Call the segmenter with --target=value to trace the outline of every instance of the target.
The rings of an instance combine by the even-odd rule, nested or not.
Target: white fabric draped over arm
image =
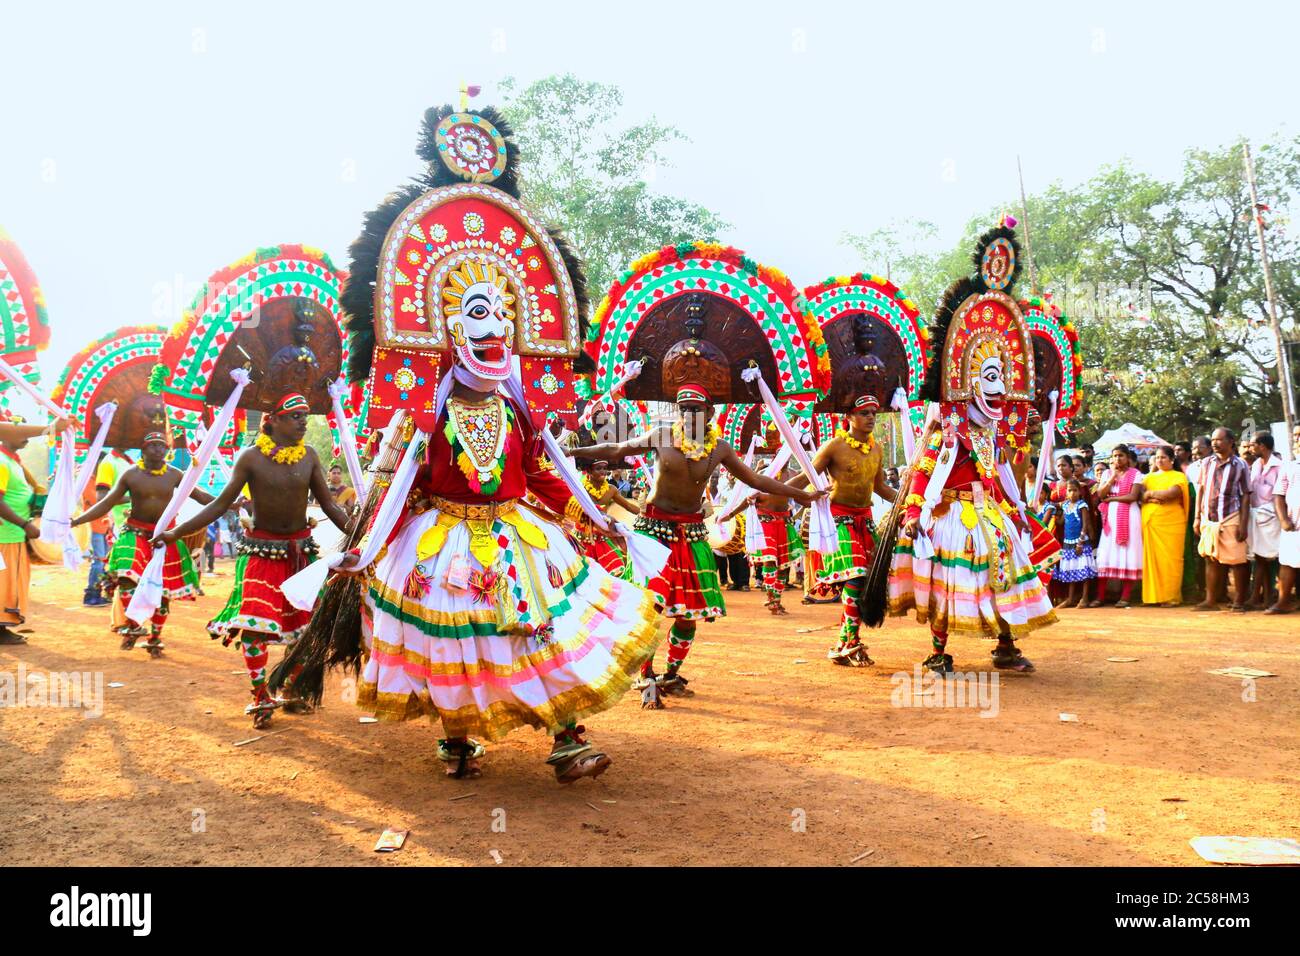
[[[61,545],[64,567],[75,571],[81,566],[82,554],[71,525],[71,520],[94,473],[117,407],[116,403],[108,402],[96,408],[95,413],[101,422],[80,470],[75,473],[75,441],[73,428],[63,432],[59,455],[42,518],[40,540]]]
[[[891,401],[891,407],[899,413],[900,431],[905,459],[908,463],[914,458],[917,437],[912,427],[906,393],[902,387],[896,388]]]
[[[813,468],[811,459],[767,384],[762,378],[760,369],[755,365],[742,371],[742,380],[752,383],[756,382],[764,402],[783,440],[792,452],[808,479],[810,487],[816,490],[826,490],[825,478]],[[809,526],[809,538],[812,549],[824,555],[838,551],[838,534],[827,498],[823,497],[813,502]]]
[[[1058,405],[1059,393],[1054,389],[1049,395],[1051,410],[1049,420],[1043,424],[1044,433],[1034,485],[1032,491],[1032,500],[1036,502],[1040,500],[1041,491],[1046,474],[1051,464],[1051,456],[1053,451],[1055,428],[1058,411]]]
[[[56,404],[28,381],[15,369],[4,360],[0,358],[0,375],[8,380],[40,406],[45,409],[57,419],[66,419],[70,417],[68,412]]]
[[[169,530],[183,504],[194,490],[208,463],[219,447],[220,440],[236,411],[241,397],[250,380],[248,372],[241,368],[231,369],[230,376],[236,382],[235,387],[215,417],[213,424],[196,452],[192,461],[155,527],[155,536]],[[151,617],[160,605],[163,597],[163,569],[165,548],[155,548],[150,560],[143,573],[127,610],[127,619],[138,624]]]
[[[611,413],[615,411],[613,402],[624,390],[626,385],[638,377],[642,371],[642,363],[638,359],[625,363],[625,373],[610,389],[606,394],[598,398],[593,398],[588,404],[579,419],[579,425],[586,425],[594,415],[596,411],[602,409]]]
[[[341,381],[335,381],[328,386],[345,461],[353,487],[359,499],[365,496],[365,478],[357,450],[355,432],[341,400],[347,388]]]
[[[419,468],[423,462],[430,434],[417,429],[407,444],[389,487],[385,493],[372,526],[359,543],[360,557],[352,570],[359,572],[373,563],[403,516],[408,496]],[[281,591],[293,606],[304,611],[312,610],[330,572],[342,563],[348,552],[337,551],[319,559],[285,580],[281,585]],[[390,421],[388,442],[399,442],[406,411],[399,408]]]

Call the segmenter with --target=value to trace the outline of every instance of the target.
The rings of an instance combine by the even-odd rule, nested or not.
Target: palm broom
[[[277,693],[292,678],[293,689],[303,699],[318,707],[322,700],[326,673],[339,665],[354,676],[359,675],[365,650],[361,630],[362,579],[359,575],[338,573],[333,575],[323,588],[322,595],[302,636],[272,671],[268,679],[268,688]],[[374,475],[365,502],[344,542],[343,551],[349,551],[356,547],[372,523],[409,438],[406,434],[404,415],[372,469]]]
[[[888,605],[888,581],[897,540],[907,510],[906,501],[917,465],[924,456],[928,443],[928,430],[917,444],[912,460],[900,479],[898,493],[883,526],[879,529],[874,557],[858,601],[859,616],[869,628],[878,628],[883,625]]]

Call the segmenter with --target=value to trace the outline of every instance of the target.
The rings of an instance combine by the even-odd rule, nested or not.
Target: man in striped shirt
[[[1194,532],[1199,540],[1198,553],[1205,558],[1206,576],[1206,599],[1192,610],[1210,611],[1219,609],[1217,603],[1230,568],[1234,587],[1231,610],[1245,612],[1250,573],[1246,544],[1250,518],[1250,495],[1249,470],[1245,462],[1235,454],[1235,436],[1230,429],[1222,427],[1214,431],[1211,440],[1213,455],[1204,460],[1198,483],[1198,505]]]

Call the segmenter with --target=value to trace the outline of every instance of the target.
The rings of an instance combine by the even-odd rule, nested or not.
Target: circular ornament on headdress
[[[471,182],[484,183],[494,181],[506,170],[507,152],[504,138],[492,123],[483,117],[470,113],[453,113],[441,121],[436,130],[438,155],[451,172]]]
[[[1010,241],[1003,237],[998,237],[989,242],[982,255],[980,265],[980,276],[986,288],[992,291],[999,291],[1009,286],[1014,279],[1016,266],[1016,257],[1015,250]]]

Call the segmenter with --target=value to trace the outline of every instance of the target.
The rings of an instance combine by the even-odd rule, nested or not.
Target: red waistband
[[[305,528],[298,532],[286,534],[277,534],[264,531],[255,528],[250,530],[245,531],[244,537],[260,540],[273,541],[291,541],[302,540],[311,537],[311,528]]]
[[[757,512],[760,518],[764,520],[782,520],[792,517],[791,510],[774,511],[758,508]]]
[[[830,506],[833,515],[841,515],[855,517],[871,517],[871,507],[853,507],[835,503],[832,502]]]
[[[148,523],[135,519],[128,518],[125,523],[127,527],[152,534],[156,527],[156,523]]]
[[[666,511],[651,504],[647,504],[643,513],[646,517],[662,521],[681,523],[701,523],[704,519],[704,512],[681,514]]]

